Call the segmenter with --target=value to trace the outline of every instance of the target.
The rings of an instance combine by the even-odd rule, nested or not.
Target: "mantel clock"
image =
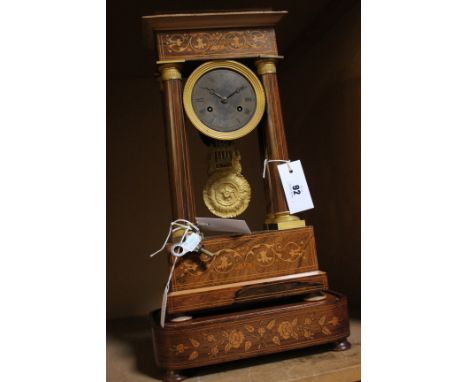
[[[305,221],[289,213],[277,168],[278,162],[289,159],[277,77],[277,62],[282,58],[277,50],[275,27],[287,11],[249,11],[164,14],[143,17],[147,46],[156,50],[164,101],[169,177],[172,199],[172,219],[185,219],[194,223],[196,217],[194,198],[202,198],[209,211],[217,217],[228,218],[239,216],[248,208],[252,190],[242,172],[241,154],[235,144],[236,140],[254,131],[261,135],[261,152],[268,160],[269,175],[265,181],[265,230],[248,235],[204,237],[203,245],[213,256],[195,252],[183,256],[177,263],[169,256],[174,267],[167,299],[167,320],[163,328],[160,324],[160,309],[151,314],[156,364],[165,371],[165,381],[181,381],[183,369],[328,343],[335,350],[346,350],[350,346],[346,339],[350,335],[346,297],[329,289],[327,275],[318,266],[313,227],[305,225]],[[193,128],[200,131],[209,147],[206,184],[202,195],[193,195],[189,148],[186,131]]]

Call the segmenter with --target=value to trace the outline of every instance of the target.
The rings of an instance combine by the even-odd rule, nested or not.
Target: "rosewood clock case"
[[[150,314],[156,363],[165,372],[164,381],[180,381],[184,379],[183,370],[206,365],[328,343],[333,350],[346,350],[350,346],[346,339],[350,335],[346,297],[330,290],[326,273],[319,269],[315,244],[314,230],[298,217],[290,215],[274,161],[268,164],[270,174],[265,183],[265,198],[267,202],[264,231],[249,235],[208,237],[203,240],[205,248],[215,254],[211,257],[193,252],[179,260],[176,265],[167,302],[168,319],[163,329],[159,323],[159,309]],[[204,65],[216,65],[217,60],[240,62],[256,72],[265,96],[265,109],[262,122],[256,122],[264,144],[260,149],[272,161],[289,159],[275,64],[280,57],[276,44],[275,27],[287,11],[240,11],[236,12],[210,12],[155,15],[142,17],[149,48],[156,51],[164,98],[169,178],[172,197],[172,218],[195,221],[195,207],[192,189],[189,147],[186,134],[187,128],[204,128],[190,112],[189,92],[184,100],[184,78],[189,78],[195,68]]]

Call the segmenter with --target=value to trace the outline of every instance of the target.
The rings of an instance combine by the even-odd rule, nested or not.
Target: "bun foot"
[[[166,370],[164,374],[163,381],[166,382],[178,382],[182,381],[186,379],[186,377],[179,372],[181,371],[175,370]]]
[[[347,350],[351,348],[351,345],[349,341],[346,340],[348,339],[343,339],[332,344],[332,350],[335,351],[343,351]]]

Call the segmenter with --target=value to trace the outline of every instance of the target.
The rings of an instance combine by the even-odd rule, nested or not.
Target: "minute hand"
[[[242,86],[236,89],[236,90],[226,97],[226,99],[228,99],[234,95],[238,93],[246,87],[244,86]]]

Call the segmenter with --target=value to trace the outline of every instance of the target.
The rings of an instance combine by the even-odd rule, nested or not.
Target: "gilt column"
[[[195,217],[195,209],[192,190],[189,151],[187,141],[182,97],[182,86],[181,63],[176,61],[158,61],[161,76],[164,99],[167,157],[169,179],[172,205],[172,211],[173,219],[186,219],[193,222]]]
[[[256,61],[257,72],[261,79],[265,91],[266,99],[266,112],[267,116],[264,131],[264,137],[266,157],[270,160],[288,160],[289,158],[283,120],[279,90],[276,72],[276,62],[275,58],[263,58]],[[269,174],[265,179],[267,194],[267,215],[265,221],[265,226],[270,229],[285,229],[301,227],[305,226],[305,222],[297,217],[289,214],[288,208],[284,193],[277,168],[279,162],[272,162],[268,164]]]

